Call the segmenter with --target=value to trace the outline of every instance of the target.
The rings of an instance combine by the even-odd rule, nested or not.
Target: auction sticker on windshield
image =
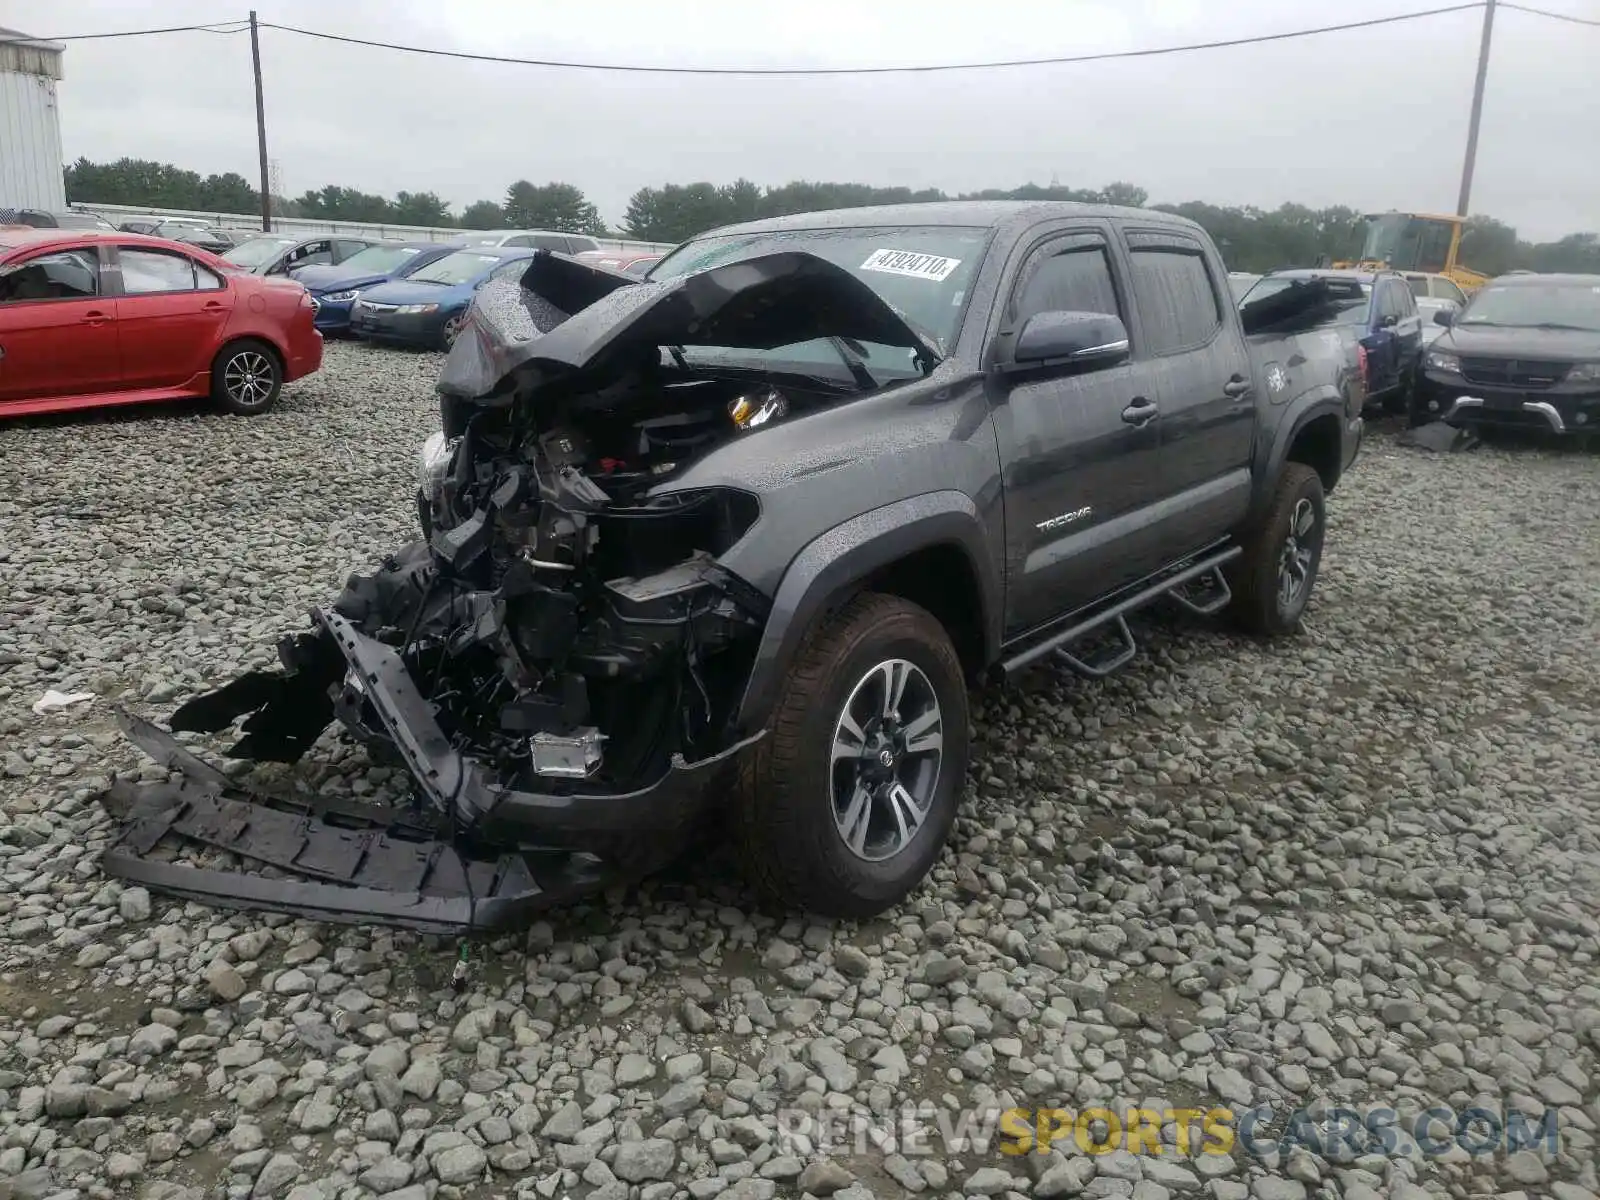
[[[861,265],[860,270],[881,272],[924,279],[935,282],[943,282],[960,264],[961,260],[940,256],[885,248],[876,250]]]

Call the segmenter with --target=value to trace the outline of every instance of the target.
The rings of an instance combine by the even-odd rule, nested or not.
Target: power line
[[[1580,17],[1574,15],[1557,12],[1510,2],[1510,0],[1500,0],[1499,8],[1511,9],[1526,13],[1569,23],[1600,28],[1600,20]]]
[[[43,37],[25,35],[0,38],[0,44],[23,43],[63,42],[110,39],[128,37],[139,37],[195,31],[223,34],[235,34],[248,30],[248,21],[193,25],[135,30],[127,30]]]
[[[385,42],[261,21],[260,26],[304,37],[387,50],[472,61],[562,69],[680,75],[809,76],[926,73],[1074,64],[1150,57],[1268,43],[1407,22],[1484,8],[1484,0],[1470,0],[1447,6],[1325,26],[1182,45],[1035,58],[894,66],[838,67],[688,67],[525,58],[458,51]],[[0,38],[0,44],[86,41],[192,32],[232,35],[248,31],[248,19],[220,23],[49,36],[18,35]],[[1600,21],[1504,0],[1500,0],[1500,7],[1573,24],[1600,28]]]
[[[690,67],[644,64],[625,64],[522,58],[398,44],[327,33],[263,21],[260,26],[316,39],[432,56],[548,68],[674,75],[812,76],[924,73],[1072,64],[1146,57],[1274,42],[1411,21],[1483,8],[1483,0],[1471,0],[1449,6],[1308,29],[1173,46],[1024,59],[898,66],[837,67]]]

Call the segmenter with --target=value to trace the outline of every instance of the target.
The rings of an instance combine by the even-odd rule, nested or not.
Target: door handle
[[[1223,387],[1224,394],[1230,397],[1240,397],[1249,393],[1252,385],[1249,381],[1235,376],[1225,383]]]
[[[93,325],[97,325],[102,323],[108,319],[105,313],[98,310],[90,310],[83,315],[82,323]]]
[[[1154,419],[1159,413],[1159,409],[1155,403],[1144,397],[1137,397],[1121,412],[1121,419],[1126,423],[1137,427],[1141,427]]]
[[[218,311],[224,308],[223,304],[215,300],[211,300],[204,304],[203,309],[209,311]]]

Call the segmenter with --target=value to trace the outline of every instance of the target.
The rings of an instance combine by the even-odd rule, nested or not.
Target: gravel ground
[[[454,947],[423,938],[221,913],[108,883],[93,863],[109,829],[92,797],[113,771],[154,773],[110,726],[113,701],[159,720],[178,698],[270,657],[273,639],[410,531],[413,451],[432,426],[435,357],[332,344],[323,370],[257,421],[183,411],[141,411],[0,425],[0,1200],[136,1195],[154,1200],[488,1197],[875,1196],[1389,1197],[1595,1194],[1600,1099],[1600,634],[1600,459],[1521,446],[1443,458],[1405,451],[1380,432],[1333,503],[1329,554],[1303,637],[1264,646],[1177,618],[1146,619],[1147,649],[1132,669],[1099,686],[1047,669],[979,700],[973,783],[952,850],[911,903],[874,925],[824,927],[762,914],[718,857],[549,919],[482,952],[465,995],[448,989]],[[1184,1155],[1171,1121],[1155,1153],[1084,1154],[1071,1137],[1025,1157],[941,1142],[940,1128],[1007,1108],[1198,1108],[1290,1110],[1395,1109],[1390,1151],[1358,1138]],[[1559,1149],[1418,1154],[1416,1114],[1434,1104],[1559,1120]],[[329,738],[297,772],[331,789],[384,795],[397,781]],[[873,1113],[876,1139],[822,1136],[823,1116]],[[92,702],[42,718],[28,707],[48,688],[96,693]],[[915,1123],[886,1119],[910,1103],[930,1137],[896,1141]]]

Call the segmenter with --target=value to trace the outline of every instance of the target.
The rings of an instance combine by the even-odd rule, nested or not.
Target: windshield
[[[1370,219],[1362,256],[1363,261],[1387,262],[1393,269],[1439,273],[1448,269],[1450,248],[1454,237],[1454,224],[1449,221],[1411,216],[1404,214],[1387,214]]]
[[[454,285],[472,282],[506,260],[502,256],[465,251],[458,251],[445,256],[409,276],[410,280],[414,282]]]
[[[1538,285],[1486,286],[1475,295],[1456,321],[1458,325],[1569,328],[1600,332],[1600,276],[1593,283],[1542,283]]]
[[[1242,299],[1262,277],[1252,274],[1229,274],[1228,282],[1232,296],[1236,303]]]
[[[848,271],[947,352],[959,331],[968,293],[990,236],[988,229],[944,226],[885,226],[781,231],[704,237],[678,247],[651,268],[648,278],[655,283],[735,261],[771,253],[805,251]],[[804,370],[826,365],[829,374],[838,372],[842,361],[839,346],[827,338],[767,350],[709,347],[685,349],[689,356]],[[876,379],[921,375],[912,350],[872,343],[858,343],[865,366]]]
[[[392,273],[418,253],[417,248],[375,245],[354,253],[340,264],[341,273],[386,274]]]
[[[260,237],[248,240],[226,251],[222,256],[226,260],[241,266],[252,268],[264,265],[279,256],[283,251],[296,244],[296,239]]]

